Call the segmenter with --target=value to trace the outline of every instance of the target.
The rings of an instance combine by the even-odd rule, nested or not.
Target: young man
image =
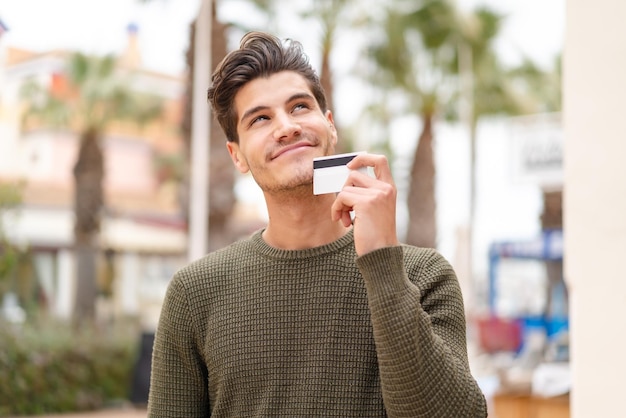
[[[269,216],[267,227],[248,238],[208,255],[177,272],[169,287],[156,334],[149,402],[149,417],[316,417],[320,416],[365,417],[486,417],[486,402],[468,367],[463,303],[458,282],[450,265],[433,250],[400,245],[396,233],[396,189],[385,156],[360,154],[349,163],[351,172],[342,190],[336,194],[312,195],[313,158],[333,154],[338,136],[319,81],[297,41],[284,42],[264,33],[250,33],[243,38],[239,49],[229,54],[216,69],[208,95],[215,113],[228,138],[227,146],[236,168],[243,173],[250,172],[264,193]],[[363,166],[373,167],[374,178],[355,170]]]

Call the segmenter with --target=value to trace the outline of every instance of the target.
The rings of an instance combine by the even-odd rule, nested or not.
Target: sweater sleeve
[[[357,264],[365,280],[378,360],[385,407],[390,417],[487,417],[485,398],[470,372],[467,355],[465,319],[461,291],[453,269],[443,257],[433,250],[422,249],[405,253],[402,246],[379,249],[357,258]]]
[[[210,416],[207,376],[207,372],[201,357],[201,339],[194,324],[194,319],[190,312],[188,300],[183,283],[176,275],[168,287],[155,336],[153,351],[150,389],[148,405],[148,414],[149,418],[164,417],[186,417],[190,418],[205,417]]]

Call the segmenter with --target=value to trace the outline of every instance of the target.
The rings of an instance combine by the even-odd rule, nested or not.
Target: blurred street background
[[[404,243],[436,248],[454,265],[464,294],[468,321],[468,346],[472,371],[488,398],[491,418],[585,417],[591,402],[572,397],[575,377],[572,365],[572,284],[612,275],[592,273],[582,262],[591,240],[568,241],[568,215],[573,237],[584,237],[585,227],[624,216],[602,216],[603,208],[624,209],[624,201],[602,201],[626,194],[609,188],[626,173],[615,171],[611,154],[619,156],[618,133],[608,125],[605,135],[593,135],[604,146],[591,151],[579,139],[589,110],[576,107],[594,92],[623,88],[618,75],[609,72],[604,78],[584,66],[591,40],[579,38],[584,0],[569,0],[571,33],[581,47],[565,58],[566,0],[442,0],[354,2],[343,0],[191,0],[180,2],[168,0],[0,0],[0,416],[145,417],[152,343],[164,293],[174,272],[186,263],[262,228],[267,220],[261,193],[250,177],[237,174],[224,146],[225,138],[209,112],[205,94],[210,71],[248,30],[263,30],[300,41],[321,77],[340,135],[339,152],[366,151],[388,155],[398,188],[398,233]],[[623,224],[606,224],[595,236],[598,252],[609,235],[617,242],[608,257],[624,247]],[[582,176],[589,169],[607,181],[598,188]],[[584,91],[588,77],[612,87]],[[564,88],[569,87],[572,113],[564,114]],[[597,193],[593,210],[583,207],[590,193]],[[567,58],[573,64],[569,83],[563,77]],[[625,7],[612,4],[616,16],[626,17]],[[578,264],[563,263],[571,249]],[[564,209],[569,178],[571,209]],[[609,99],[592,102],[616,109]],[[574,156],[565,165],[566,143]],[[622,60],[602,69],[624,68]]]

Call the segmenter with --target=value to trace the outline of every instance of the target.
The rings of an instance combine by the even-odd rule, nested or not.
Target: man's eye
[[[303,109],[307,109],[310,107],[305,103],[299,103],[295,105],[293,109],[295,111]]]
[[[260,115],[252,119],[251,123],[250,123],[251,125],[261,121],[267,120],[269,119],[268,117],[264,115]]]

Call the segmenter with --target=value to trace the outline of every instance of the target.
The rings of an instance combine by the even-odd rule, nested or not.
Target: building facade
[[[99,240],[102,255],[98,263],[99,315],[137,315],[152,323],[156,320],[165,288],[174,271],[185,261],[186,241],[186,226],[179,186],[184,154],[184,146],[180,128],[185,78],[142,69],[135,27],[129,26],[127,48],[118,57],[118,72],[132,75],[132,89],[141,92],[149,92],[161,98],[165,110],[158,119],[141,128],[127,122],[114,123],[107,131],[102,144],[105,160],[104,194],[105,202]],[[50,313],[66,319],[72,314],[75,286],[73,243],[73,170],[79,146],[79,136],[69,128],[61,130],[36,125],[24,128],[22,122],[24,107],[20,93],[25,84],[34,80],[45,88],[54,89],[63,81],[65,62],[73,51],[54,51],[36,52],[3,47],[0,41],[0,183],[19,184],[23,203],[18,207],[5,212],[2,220],[6,237],[10,243],[28,253],[34,283],[39,299]],[[13,277],[14,288],[21,278]]]

